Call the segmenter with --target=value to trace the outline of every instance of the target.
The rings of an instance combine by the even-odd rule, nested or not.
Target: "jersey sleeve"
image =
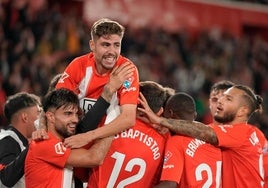
[[[173,136],[169,137],[166,144],[164,162],[161,177],[160,181],[170,181],[177,182],[178,185],[180,182],[184,166],[183,153],[182,149],[180,149],[180,137],[178,136]]]
[[[212,127],[214,130],[217,136],[218,140],[218,146],[223,147],[233,148],[240,147],[248,137],[248,134],[246,133],[248,130],[245,126],[238,124],[240,125],[233,125],[235,126],[229,125],[224,125],[214,126]]]
[[[19,156],[10,163],[2,168],[0,171],[0,177],[1,181],[5,186],[12,187],[17,183],[24,174],[24,162],[27,154],[28,148],[28,146],[26,149],[21,152]]]
[[[34,150],[32,150],[33,154],[33,156],[42,161],[44,161],[58,167],[63,168],[65,165],[69,156],[71,151],[70,148],[66,148],[63,144],[62,142],[54,142],[50,140],[46,140],[48,141],[36,142],[32,142],[31,144],[33,145],[29,148],[31,149],[34,148]],[[44,153],[44,152],[46,152],[45,156]]]
[[[139,77],[137,68],[136,68],[134,73],[132,77],[128,78],[123,84],[123,85],[120,89],[118,93],[119,94],[120,102],[119,100],[120,105],[129,104],[133,104],[137,105],[138,101],[139,91]]]
[[[56,87],[56,89],[62,88],[66,88],[71,90],[77,94],[79,94],[79,84],[81,81],[81,77],[82,65],[78,59],[79,58],[76,58],[67,66],[58,82],[55,87]]]
[[[18,144],[12,137],[8,136],[0,140],[0,164],[2,164],[6,165],[15,159],[17,156],[21,151]]]

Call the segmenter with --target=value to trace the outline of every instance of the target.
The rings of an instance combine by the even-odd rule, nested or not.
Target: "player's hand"
[[[116,66],[112,71],[110,75],[109,81],[108,84],[111,90],[116,91],[122,86],[123,82],[129,78],[133,75],[135,70],[135,66],[131,63],[130,62],[126,62],[120,65],[121,66]]]
[[[90,138],[89,134],[90,130],[89,132],[85,133],[78,134],[71,136],[67,138],[65,138],[64,142],[63,142],[65,146],[70,148],[72,149],[76,148],[80,148],[86,145],[92,141]]]
[[[136,109],[138,109],[137,118],[141,120],[146,122],[147,123],[153,124],[157,124],[159,125],[161,121],[161,117],[160,117],[153,112],[149,106],[145,98],[142,94],[141,92],[140,95],[139,100],[140,104],[139,107]]]
[[[37,130],[33,132],[32,133],[32,140],[37,141],[41,141],[49,138],[49,137],[45,129],[41,129]]]

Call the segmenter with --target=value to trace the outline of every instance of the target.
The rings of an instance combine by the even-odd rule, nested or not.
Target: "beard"
[[[235,114],[233,113],[224,113],[224,115],[222,117],[217,115],[214,115],[214,118],[217,122],[225,124],[225,123],[229,123],[233,121],[235,118]]]
[[[70,137],[71,136],[75,134],[75,132],[68,132],[67,128],[66,127],[62,127],[60,128],[56,128],[56,130],[58,133],[59,134],[64,138]]]

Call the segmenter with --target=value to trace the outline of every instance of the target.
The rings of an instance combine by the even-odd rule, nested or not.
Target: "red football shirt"
[[[109,79],[109,73],[103,75],[99,75],[96,70],[95,61],[93,53],[91,53],[75,58],[66,68],[61,78],[57,83],[56,88],[67,88],[77,93],[80,100],[80,106],[85,112],[93,106],[98,98],[101,94],[105,85]],[[119,105],[128,104],[137,104],[139,93],[139,80],[137,68],[133,76],[128,79],[128,86],[122,86],[117,92],[118,101]],[[119,58],[115,66],[120,65],[126,62],[132,62],[128,59],[120,55]]]
[[[263,147],[260,142],[263,138],[260,137],[256,130],[257,128],[249,124],[241,123],[242,124],[228,125],[219,125],[213,127],[217,135],[219,143],[219,147],[221,147],[223,159],[223,166],[222,183],[223,187],[234,187],[239,188],[252,187],[256,188],[258,187],[262,187],[264,179],[263,166]]]
[[[182,188],[197,187],[220,187],[221,183],[221,176],[222,158],[220,149],[213,146],[203,141],[193,138],[182,136],[174,135],[176,136],[172,136],[167,140],[165,152],[165,158],[161,176],[161,181],[170,181],[177,182],[178,186],[176,186]]]
[[[65,165],[68,158],[71,150],[68,148],[64,147],[62,142],[52,134],[48,133],[50,139],[38,142],[32,141],[29,148],[25,162],[25,183],[27,188],[34,188],[39,187],[46,188],[44,187],[51,188],[71,188],[73,184],[73,172],[72,167],[68,168],[65,168]]]
[[[123,187],[125,186],[129,188],[146,187],[151,187],[156,184],[155,180],[159,180],[160,170],[161,170],[163,158],[165,141],[166,141],[166,136],[161,135],[154,129],[150,126],[148,126],[141,121],[137,120],[135,125],[131,128],[127,130],[116,135],[114,139],[107,155],[102,165],[94,169],[89,179],[88,183],[88,187],[92,188],[101,187]]]
[[[260,139],[261,147],[262,145],[263,159],[264,175],[264,187],[267,188],[268,188],[268,143],[266,138],[262,131],[256,128],[257,137]]]

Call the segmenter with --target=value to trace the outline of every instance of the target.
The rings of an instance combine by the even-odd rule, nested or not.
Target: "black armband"
[[[80,133],[81,133],[93,130],[97,128],[102,119],[106,113],[106,111],[110,105],[101,95],[96,102],[92,107],[84,116],[78,124],[77,128],[77,132]]]

